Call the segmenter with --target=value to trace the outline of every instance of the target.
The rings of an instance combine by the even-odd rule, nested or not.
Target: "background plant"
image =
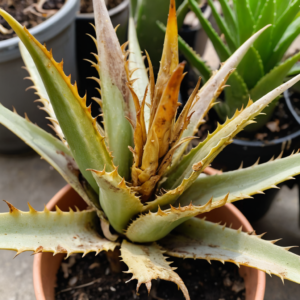
[[[151,61],[148,55],[149,77],[144,66],[132,17],[129,23],[129,50],[126,44],[120,46],[103,0],[94,0],[94,6],[98,52],[92,65],[99,71],[100,78],[94,78],[101,86],[101,99],[95,99],[102,107],[104,121],[102,125],[92,118],[90,107],[86,107],[86,98],[78,95],[77,87],[63,71],[63,62],[58,63],[52,58],[52,53],[43,46],[24,28],[5,11],[0,10],[0,15],[4,17],[23,42],[20,46],[24,60],[38,94],[59,139],[32,124],[27,117],[23,118],[0,105],[0,122],[20,137],[56,169],[78,193],[89,206],[88,210],[63,212],[58,208],[52,212],[46,210],[37,213],[29,204],[29,212],[20,211],[8,202],[9,212],[0,214],[0,248],[20,252],[25,251],[63,253],[67,254],[108,251],[120,248],[122,259],[128,267],[128,272],[138,281],[137,290],[143,282],[150,291],[151,280],[159,278],[177,283],[186,299],[190,299],[187,289],[163,254],[181,257],[226,261],[257,268],[284,278],[300,283],[300,258],[281,247],[274,245],[275,241],[265,241],[254,233],[249,234],[196,218],[196,216],[235,201],[250,197],[300,173],[300,154],[244,169],[204,178],[199,176],[213,160],[232,140],[235,135],[249,125],[274,99],[300,79],[299,75],[264,96],[254,103],[250,100],[246,107],[236,113],[185,156],[182,156],[189,142],[223,89],[228,78],[256,39],[264,32],[264,28],[247,40],[221,67],[199,91],[200,80],[179,116],[176,118],[180,83],[183,78],[184,63],[178,61],[177,27],[175,1],[171,1],[161,66],[155,83]],[[98,230],[99,221],[102,229]]]
[[[225,0],[220,0],[219,2],[222,8],[222,16],[217,10],[212,0],[207,1],[211,8],[214,17],[221,32],[222,36],[221,38],[208,21],[205,19],[195,0],[188,0],[190,7],[196,15],[211,41],[219,57],[221,62],[225,61],[253,34],[268,24],[272,24],[255,42],[244,57],[237,69],[230,77],[228,81],[229,88],[225,89],[224,94],[224,101],[214,107],[221,118],[225,121],[226,116],[232,116],[237,108],[239,109],[247,104],[249,96],[254,102],[283,82],[296,62],[300,59],[300,52],[282,62],[283,57],[291,44],[300,33],[300,27],[299,0],[235,0],[231,1]],[[183,40],[180,40],[180,49],[185,55],[192,65],[196,67],[207,82],[212,73],[208,66],[185,44]],[[271,105],[265,109],[266,116],[260,116],[257,120],[257,124],[249,127],[253,130],[259,129],[267,122],[276,106],[277,101],[273,101]],[[299,73],[299,66],[293,72]]]
[[[167,20],[169,5],[169,1],[153,0],[131,0],[131,8],[133,17],[135,21],[137,34],[140,46],[143,51],[146,49],[149,54],[151,58],[152,64],[155,72],[159,71],[159,64],[163,49],[164,35],[162,31],[156,26],[156,22],[159,21],[166,25]],[[182,26],[186,15],[189,10],[189,5],[188,0],[180,0],[176,2],[177,8],[177,16],[178,28],[179,30]],[[203,0],[196,0],[197,6],[202,5]]]

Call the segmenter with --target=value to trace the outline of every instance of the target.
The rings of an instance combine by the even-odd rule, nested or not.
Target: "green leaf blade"
[[[98,66],[101,83],[101,87],[102,107],[104,115],[105,132],[107,141],[109,148],[112,152],[114,164],[118,166],[118,170],[121,176],[126,178],[126,180],[130,180],[130,168],[132,164],[133,158],[132,154],[127,146],[133,146],[133,132],[131,123],[136,124],[136,113],[133,101],[127,83],[128,80],[122,51],[116,34],[110,19],[104,0],[93,1],[97,41],[98,59]]]
[[[226,23],[231,35],[234,40],[234,41],[237,46],[237,35],[238,31],[237,26],[237,22],[234,14],[228,2],[228,0],[222,0],[218,1],[220,2],[222,8],[223,16],[224,14],[224,19]]]
[[[205,18],[201,10],[198,6],[197,2],[194,0],[189,0],[189,2],[191,10],[195,13],[201,24],[206,33],[213,44],[216,51],[221,61],[226,61],[229,57],[231,53],[227,47],[220,38],[217,33],[213,28],[209,21]]]
[[[264,69],[263,62],[259,53],[254,47],[251,47],[248,51],[247,53],[242,60],[237,69],[238,72],[241,77],[247,86],[248,90],[251,90],[264,75]],[[242,106],[240,105],[241,106],[237,106],[234,108],[239,108]],[[240,104],[244,104],[246,104],[245,103],[241,101]],[[230,84],[234,90],[234,85],[233,87],[230,82]]]
[[[283,247],[276,246],[270,241],[264,241],[258,236],[235,230],[206,221],[194,218],[186,222],[176,229],[176,233],[173,234],[160,241],[160,245],[166,250],[168,255],[179,257],[204,259],[211,260],[227,261],[255,268],[280,277],[282,279],[287,279],[295,282],[300,283],[300,258]]]
[[[65,75],[62,69],[62,63],[58,64],[53,60],[51,52],[47,51],[45,47],[40,44],[32,35],[8,14],[4,11],[0,9],[0,13],[15,31],[26,47],[33,59],[45,86],[55,113],[69,146],[81,172],[97,193],[98,187],[91,173],[85,170],[89,168],[97,168],[102,169],[105,164],[107,168],[113,169],[112,159],[106,148],[103,137],[99,133],[96,126],[96,120],[93,119],[88,108],[86,107],[85,98],[81,98],[78,94],[76,85],[72,85],[69,78]]]
[[[224,35],[229,48],[232,53],[237,49],[237,45],[236,44],[233,37],[230,32],[225,21],[224,20],[217,10],[212,0],[208,0],[208,3],[212,10],[213,15],[220,30]]]
[[[276,188],[276,185],[297,175],[300,174],[300,154],[296,154],[285,158],[239,170],[228,172],[218,175],[199,177],[180,197],[176,203],[184,206],[191,203],[194,205],[202,205],[212,198],[213,202],[221,200],[229,193],[228,202],[232,202],[244,199],[271,188]]]
[[[58,171],[61,175],[84,200],[87,204],[99,209],[100,207],[97,197],[92,197],[87,195],[84,184],[80,178],[80,172],[70,150],[63,143],[53,136],[32,123],[7,109],[0,104],[0,123],[9,129],[40,155],[45,160]]]
[[[30,212],[24,212],[17,209],[8,203],[10,209],[10,213],[4,213],[0,214],[0,249],[17,251],[17,255],[25,251],[34,251],[34,253],[46,252],[61,253],[65,253],[69,256],[73,253],[86,253],[112,250],[119,244],[108,241],[97,233],[99,220],[95,211],[89,211],[73,212],[71,209],[70,212],[63,212],[58,209],[54,213],[46,209],[42,212],[38,212],[29,206]]]
[[[116,168],[113,172],[109,173],[102,171],[91,170],[94,177],[100,189],[100,201],[101,207],[107,216],[110,223],[116,231],[122,234],[124,233],[124,231],[131,219],[142,211],[143,206],[139,198],[137,198],[125,184],[125,180],[121,178],[118,173]]]
[[[249,5],[248,0],[237,0],[239,1],[235,1],[235,8],[237,20],[238,27],[239,45],[243,44],[246,40],[250,38],[253,33],[254,29],[254,19]]]
[[[288,27],[299,11],[300,0],[294,0],[287,8],[278,20],[275,25],[273,30],[272,47],[270,48],[275,48],[283,36]]]
[[[161,278],[159,279],[170,281],[176,283],[177,285],[182,291],[186,300],[190,300],[189,294],[187,289],[180,277],[175,273],[173,268],[168,264],[170,264],[163,255],[161,249],[157,244],[145,245],[137,245],[123,240],[121,247],[121,257],[128,267],[127,273],[133,273],[131,280],[135,279],[138,281],[137,286],[137,292],[141,284],[145,284],[149,294],[152,287],[151,280]]]

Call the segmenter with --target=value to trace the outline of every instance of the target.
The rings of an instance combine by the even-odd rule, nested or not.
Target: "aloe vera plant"
[[[168,13],[169,4],[168,1],[154,0],[148,1],[150,0],[131,0],[131,12],[136,24],[136,30],[139,43],[142,49],[146,49],[150,56],[153,68],[156,72],[159,68],[159,64],[163,49],[164,35],[162,31],[156,26],[156,22],[158,21],[166,24]],[[185,17],[189,10],[189,5],[188,0],[176,0],[177,10],[177,16],[178,30],[182,27]],[[198,6],[202,4],[203,0],[196,0]],[[148,34],[151,32],[151,35]]]
[[[228,78],[228,84],[232,87],[225,90],[224,95],[224,100],[214,107],[219,115],[224,121],[227,116],[232,117],[237,109],[247,105],[249,97],[254,101],[256,101],[282,83],[289,74],[293,66],[300,58],[300,52],[283,61],[282,60],[286,52],[292,43],[300,33],[300,29],[299,0],[268,0],[264,1],[252,0],[243,0],[233,1],[232,6],[228,0],[219,0],[222,10],[222,16],[217,10],[213,0],[208,0],[208,4],[211,8],[212,12],[223,38],[219,36],[212,26],[209,21],[205,19],[195,0],[188,0],[190,7],[197,16],[202,26],[212,43],[221,62],[226,61],[252,34],[269,24],[273,25],[266,29],[261,35],[251,46],[234,73]],[[180,49],[184,54],[192,65],[201,73],[205,80],[208,80],[212,73],[210,69],[200,57],[180,38],[179,45]],[[275,107],[278,101],[274,101],[265,111],[266,115],[257,117],[256,124],[249,127],[247,129],[256,130],[263,126],[270,118]]]
[[[58,208],[54,211],[37,212],[30,205],[28,212],[20,211],[7,201],[9,212],[0,214],[0,249],[15,250],[18,254],[24,251],[66,253],[67,257],[73,253],[88,253],[120,249],[122,259],[128,267],[128,272],[138,281],[137,288],[144,283],[150,292],[151,280],[159,278],[177,283],[186,299],[190,299],[187,289],[164,255],[234,262],[238,265],[246,265],[300,283],[300,259],[286,248],[280,247],[253,234],[249,234],[196,218],[196,216],[235,201],[250,197],[300,173],[300,154],[220,175],[199,177],[223,148],[230,143],[235,135],[248,125],[254,122],[255,117],[285,90],[300,80],[299,75],[265,95],[254,103],[250,100],[246,107],[236,113],[189,153],[183,156],[188,143],[225,86],[227,79],[255,41],[267,28],[262,29],[245,42],[222,66],[199,91],[200,80],[180,115],[176,119],[178,92],[183,75],[184,63],[178,63],[177,24],[176,19],[175,0],[171,0],[164,47],[159,74],[155,83],[150,57],[146,53],[149,65],[149,78],[146,71],[136,35],[133,18],[129,23],[129,50],[127,44],[120,46],[106,9],[104,0],[94,0],[96,42],[98,51],[92,64],[99,72],[99,78],[94,78],[101,86],[101,99],[95,99],[102,107],[104,121],[102,126],[92,117],[83,97],[78,96],[76,85],[63,73],[63,63],[58,63],[53,59],[52,54],[15,20],[2,9],[0,13],[21,39],[21,51],[28,70],[58,138],[51,135],[30,122],[27,117],[23,118],[0,105],[0,123],[7,127],[34,149],[60,173],[89,206],[88,210],[63,212]],[[97,230],[100,221],[102,230]]]

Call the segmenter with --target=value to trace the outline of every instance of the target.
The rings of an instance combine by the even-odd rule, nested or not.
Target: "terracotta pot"
[[[51,253],[42,253],[35,255],[33,267],[33,279],[35,294],[37,300],[55,300],[55,294],[54,289],[56,282],[56,274],[65,255],[66,254],[59,254],[55,256]],[[240,275],[245,279],[246,293],[246,300],[263,300],[264,296],[266,280],[264,272],[254,269],[242,266],[240,269]],[[238,209],[231,204],[226,204],[225,206],[214,210],[206,215],[208,220],[216,222],[222,221],[228,224],[232,223],[233,228],[237,229],[243,224],[243,231],[252,231],[253,229],[251,225]],[[71,187],[67,185],[54,196],[47,205],[48,210],[53,210],[56,204],[62,211],[68,211],[68,208],[77,206],[79,209],[83,209],[87,206],[78,195]],[[207,173],[215,173],[215,170],[209,169]]]

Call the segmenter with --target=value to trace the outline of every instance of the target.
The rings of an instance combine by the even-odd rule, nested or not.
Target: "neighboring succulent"
[[[136,37],[133,18],[129,23],[129,51],[125,50],[127,44],[120,47],[103,0],[94,0],[94,5],[98,51],[97,62],[92,64],[99,71],[100,79],[94,78],[101,86],[101,100],[97,100],[103,109],[104,127],[100,126],[91,116],[90,109],[78,94],[76,86],[63,72],[63,63],[54,62],[51,51],[47,51],[28,31],[2,9],[0,13],[11,26],[23,42],[21,49],[27,67],[46,111],[60,140],[0,105],[0,123],[9,128],[35,150],[58,171],[90,207],[87,211],[63,212],[59,210],[37,212],[29,205],[29,212],[23,212],[8,203],[10,212],[0,214],[0,249],[16,250],[18,254],[24,251],[63,253],[68,254],[107,251],[120,247],[122,260],[127,264],[128,270],[138,282],[137,289],[143,282],[150,291],[151,280],[159,278],[175,282],[181,289],[186,299],[190,299],[187,289],[163,254],[211,260],[229,261],[239,265],[246,265],[300,283],[300,258],[283,247],[276,246],[273,241],[265,241],[253,233],[246,233],[206,221],[195,217],[231,202],[248,198],[300,173],[300,154],[224,174],[204,177],[198,177],[225,146],[267,106],[285,90],[300,80],[300,76],[296,77],[264,96],[254,103],[250,100],[247,106],[236,113],[188,154],[183,156],[189,141],[223,89],[229,76],[251,46],[264,30],[260,30],[242,45],[222,66],[198,92],[199,82],[180,115],[176,119],[177,103],[180,83],[183,78],[184,63],[178,63],[177,25],[176,21],[175,0],[171,1],[161,66],[156,83],[149,56],[149,80]],[[101,221],[102,232],[96,231]]]
[[[207,0],[220,31],[226,42],[218,34],[213,28],[209,21],[205,19],[195,0],[188,0],[191,8],[197,16],[203,28],[206,32],[212,43],[221,61],[225,61],[253,34],[268,24],[272,24],[254,43],[242,60],[237,69],[228,80],[228,84],[232,87],[225,90],[224,95],[224,100],[214,107],[223,120],[234,115],[236,108],[240,109],[246,106],[249,98],[250,97],[254,102],[284,82],[294,64],[300,59],[300,52],[280,63],[288,49],[300,32],[300,16],[299,12],[300,0],[233,0],[232,6],[228,0],[218,0],[222,8],[223,16],[218,12],[212,0]],[[208,80],[212,73],[210,69],[195,52],[186,45],[183,40],[180,40],[180,49],[185,55],[192,65],[197,68],[206,81]],[[260,129],[269,119],[278,101],[274,101],[264,112],[267,114],[258,118],[256,124],[249,127],[252,130]],[[299,67],[297,71],[299,74]]]
[[[142,49],[146,49],[150,56],[154,71],[158,71],[159,67],[159,64],[163,49],[164,35],[162,31],[156,26],[156,20],[166,24],[168,13],[169,5],[169,1],[153,0],[131,0],[131,10],[136,26],[136,31],[140,46]],[[184,19],[186,15],[189,10],[189,5],[188,0],[180,0],[176,2],[178,8],[177,11],[177,18],[178,30],[182,27]],[[203,0],[196,0],[198,6],[203,2]]]

